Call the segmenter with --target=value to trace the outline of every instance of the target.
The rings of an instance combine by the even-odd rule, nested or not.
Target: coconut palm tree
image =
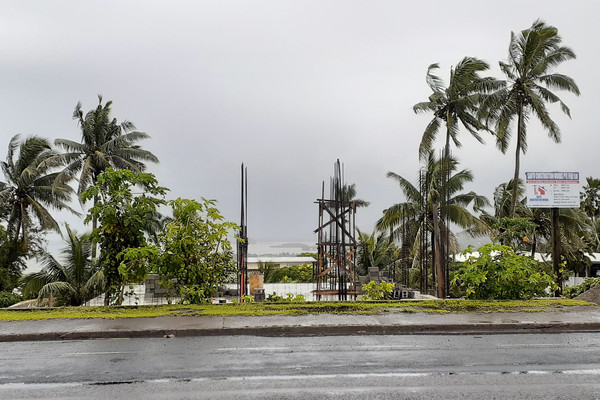
[[[341,201],[354,202],[356,205],[356,207],[366,207],[371,203],[361,199],[356,198],[357,194],[356,185],[354,184],[344,184],[341,188]]]
[[[50,213],[49,209],[62,210],[69,210],[76,214],[67,204],[70,200],[73,192],[72,188],[65,183],[56,182],[58,173],[52,171],[56,163],[56,154],[51,148],[48,140],[35,136],[29,137],[22,141],[17,134],[11,139],[6,160],[0,163],[6,180],[0,186],[0,203],[4,205],[7,215],[8,227],[7,232],[14,246],[19,246],[22,253],[27,253],[31,237],[32,229],[53,230],[60,233],[59,225]]]
[[[135,130],[135,125],[127,120],[119,124],[115,118],[111,118],[111,100],[102,105],[102,96],[98,96],[99,100],[98,106],[84,114],[80,103],[75,107],[73,118],[77,120],[81,129],[82,137],[81,143],[65,139],[56,139],[54,144],[66,151],[59,157],[66,166],[57,177],[56,184],[64,184],[79,174],[77,194],[81,198],[81,194],[89,187],[96,183],[99,175],[110,167],[116,170],[121,169],[126,169],[136,172],[143,172],[146,167],[144,161],[158,162],[158,158],[149,151],[142,149],[136,142],[150,137],[146,133]],[[97,220],[93,217],[92,222],[93,232],[97,227]],[[92,246],[92,257],[96,256],[96,247]],[[94,206],[98,200],[96,196],[94,200]]]
[[[563,112],[570,117],[570,110],[552,90],[559,89],[579,95],[580,91],[574,80],[566,75],[552,72],[561,63],[576,57],[571,49],[561,45],[562,40],[556,28],[538,20],[529,28],[517,33],[511,32],[508,61],[499,63],[501,69],[508,79],[507,86],[486,97],[480,111],[486,115],[488,120],[493,122],[499,149],[505,154],[511,138],[513,122],[516,118],[516,141],[515,164],[513,182],[519,181],[520,155],[527,151],[527,122],[534,116],[548,132],[548,136],[557,143],[562,139],[559,127],[550,116],[546,104],[558,102]],[[517,200],[517,192],[513,190],[510,216],[514,217]]]
[[[79,306],[103,292],[104,276],[101,268],[92,261],[91,254],[92,244],[89,234],[79,235],[66,224],[67,236],[65,240],[67,244],[62,251],[63,262],[47,253],[42,257],[43,269],[39,272],[27,275],[23,279],[23,292],[26,297],[36,293],[39,300],[50,297],[60,305]]]
[[[368,273],[369,268],[376,267],[380,270],[390,268],[392,263],[399,258],[399,250],[386,232],[373,231],[371,234],[358,230],[358,238],[361,245],[358,251],[358,259],[357,264],[363,275]]]
[[[581,198],[581,210],[594,222],[600,215],[600,179],[595,178],[591,177],[586,177],[586,185],[582,189],[583,191],[580,196]]]
[[[447,176],[444,167],[444,161],[436,158],[434,152],[430,150],[427,157],[427,161],[420,175],[421,185],[415,186],[405,178],[393,172],[388,172],[387,177],[397,182],[406,198],[406,202],[396,204],[385,210],[376,227],[379,231],[386,231],[390,229],[400,229],[402,224],[412,221],[418,221],[420,226],[417,236],[431,235],[432,251],[435,256],[434,261],[435,268],[438,278],[438,296],[444,297],[446,292],[443,278],[447,272],[443,270],[440,250],[442,232],[451,237],[450,226],[444,221],[448,221],[468,230],[474,234],[480,234],[488,231],[489,227],[480,219],[473,215],[467,207],[472,206],[476,213],[489,205],[488,199],[473,192],[462,193],[465,183],[472,181],[473,177],[472,173],[468,170],[457,171],[458,163],[452,156],[447,160],[449,171]],[[424,257],[425,249],[414,250],[415,257]],[[449,194],[446,202],[442,193]],[[420,245],[420,240],[416,239],[415,246]]]
[[[432,92],[427,101],[418,103],[413,106],[413,112],[418,113],[433,113],[433,118],[427,126],[423,134],[419,149],[419,157],[426,157],[434,142],[441,127],[445,126],[446,134],[444,152],[445,158],[449,155],[451,139],[456,147],[460,147],[461,143],[458,139],[458,135],[460,124],[480,142],[484,142],[478,131],[486,129],[485,125],[479,120],[478,115],[479,104],[485,94],[500,89],[503,83],[491,77],[481,77],[479,73],[489,69],[489,65],[484,61],[471,57],[465,57],[457,64],[455,68],[451,68],[449,84],[445,88],[443,80],[433,73],[439,68],[439,64],[433,64],[428,67],[426,81]]]
[[[58,182],[64,182],[69,181],[77,175],[79,183],[77,191],[79,197],[90,186],[95,184],[99,174],[111,167],[115,169],[127,169],[137,172],[143,172],[146,167],[144,162],[158,162],[158,158],[149,151],[143,149],[135,143],[141,140],[149,138],[147,134],[136,130],[135,125],[127,120],[119,124],[115,118],[111,118],[111,100],[102,105],[102,96],[98,96],[99,102],[97,107],[89,111],[84,115],[81,103],[78,103],[72,117],[77,120],[81,129],[82,139],[81,143],[65,139],[56,139],[54,144],[66,151],[61,155],[67,165],[58,177]]]

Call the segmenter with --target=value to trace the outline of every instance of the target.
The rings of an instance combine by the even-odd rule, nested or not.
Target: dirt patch
[[[575,300],[579,300],[588,302],[598,304],[600,305],[600,285],[597,285],[578,296],[573,299]]]

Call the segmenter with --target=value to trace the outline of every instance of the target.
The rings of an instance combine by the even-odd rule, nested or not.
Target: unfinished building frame
[[[325,185],[323,181],[321,198],[316,201],[319,208],[318,228],[314,231],[318,237],[317,247],[318,251],[318,260],[315,271],[317,286],[315,293],[317,300],[321,300],[322,296],[337,297],[338,300],[348,300],[348,295],[355,299],[359,293],[357,289],[358,280],[356,269],[357,244],[355,219],[356,213],[356,204],[348,198],[344,182],[342,167],[338,159],[334,165],[334,175],[330,179],[330,188],[329,199],[325,199]]]

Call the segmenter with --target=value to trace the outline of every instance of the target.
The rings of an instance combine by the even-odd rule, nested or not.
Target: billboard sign
[[[532,208],[579,208],[580,204],[580,189],[579,172],[526,172],[526,181],[527,207]]]

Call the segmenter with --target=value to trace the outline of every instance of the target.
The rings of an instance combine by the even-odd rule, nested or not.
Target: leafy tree
[[[553,290],[557,287],[552,277],[541,270],[536,261],[526,256],[516,254],[512,247],[493,244],[488,244],[478,248],[478,254],[471,254],[472,248],[462,253],[469,256],[456,273],[451,282],[469,299],[485,299],[489,300],[496,299],[530,299],[536,296],[545,296],[547,287]]]
[[[6,308],[23,300],[22,296],[11,292],[1,291],[0,292],[0,308]]]
[[[11,139],[6,161],[0,162],[6,182],[0,183],[0,201],[7,215],[7,233],[15,248],[21,247],[15,253],[28,253],[32,229],[35,233],[36,225],[42,230],[53,230],[60,233],[59,225],[50,213],[49,209],[74,211],[68,205],[72,192],[72,188],[66,184],[56,183],[55,180],[58,174],[52,172],[52,168],[57,165],[50,161],[56,154],[51,148],[48,140],[33,136],[20,141],[20,136],[16,135]]]
[[[169,202],[173,210],[173,220],[166,225],[164,233],[160,235],[160,253],[157,261],[162,284],[174,290],[184,302],[191,303],[205,302],[217,293],[218,287],[235,275],[236,267],[231,244],[228,238],[229,233],[239,230],[237,224],[226,222],[215,205],[217,201],[204,199],[200,201],[179,198]]]
[[[527,122],[533,117],[537,118],[547,131],[550,138],[558,143],[561,138],[560,129],[550,116],[545,104],[558,102],[563,112],[570,117],[570,110],[552,90],[559,89],[579,95],[580,91],[574,80],[566,75],[551,72],[552,70],[563,62],[577,57],[571,49],[561,45],[562,40],[558,33],[558,29],[539,20],[533,23],[531,27],[516,34],[511,32],[508,61],[499,63],[501,69],[508,79],[508,85],[487,97],[481,109],[482,113],[487,115],[487,119],[494,122],[498,148],[505,153],[512,135],[512,123],[516,118],[516,142],[515,165],[513,183],[519,180],[520,154],[527,151]],[[510,217],[514,217],[517,200],[517,192],[513,190]]]
[[[116,170],[109,168],[98,176],[96,185],[90,187],[81,194],[84,202],[93,198],[97,199],[96,203],[89,211],[85,221],[88,222],[92,219],[97,219],[100,225],[93,234],[98,240],[101,252],[99,260],[106,280],[105,293],[105,305],[109,305],[111,301],[122,302],[124,286],[128,279],[138,279],[145,275],[147,265],[135,258],[132,253],[133,249],[145,247],[147,243],[145,235],[145,231],[148,226],[147,220],[155,215],[160,205],[165,204],[163,197],[168,189],[159,186],[154,175],[146,173],[137,173],[126,169]],[[140,188],[142,195],[134,194],[134,187]]]
[[[30,274],[24,277],[22,290],[25,297],[37,296],[39,300],[51,296],[57,305],[78,306],[93,298],[102,292],[104,281],[104,275],[101,269],[91,261],[91,248],[92,244],[89,234],[79,235],[66,224],[66,238],[67,246],[62,249],[63,262],[48,253],[43,254],[42,260],[44,267],[40,272]]]

